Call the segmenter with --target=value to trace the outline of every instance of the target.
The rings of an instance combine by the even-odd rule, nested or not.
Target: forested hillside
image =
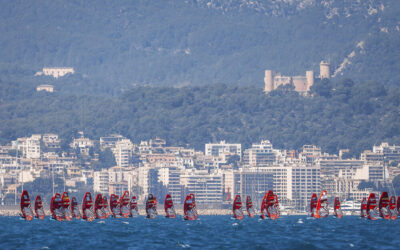
[[[142,85],[161,86],[178,86],[219,84],[223,83],[229,86],[263,86],[264,69],[273,69],[288,75],[299,75],[310,69],[317,71],[320,60],[331,61],[332,71],[338,78],[349,77],[355,80],[376,80],[385,84],[399,86],[400,50],[400,21],[399,17],[400,1],[394,0],[345,1],[339,0],[324,1],[304,0],[282,1],[239,0],[227,1],[212,0],[120,1],[81,1],[42,0],[38,1],[1,1],[0,16],[0,70],[25,71],[25,77],[31,76],[45,66],[65,66],[74,67],[77,74],[57,80],[47,77],[36,77],[31,80],[34,84],[49,83],[56,85],[59,92],[118,95],[134,86]]]
[[[371,81],[356,83],[346,79],[338,82],[322,81],[315,84],[313,88],[313,97],[303,97],[287,88],[281,88],[267,95],[263,93],[261,88],[251,86],[245,87],[233,87],[222,84],[193,87],[174,88],[170,87],[136,87],[117,97],[96,96],[53,93],[38,93],[33,90],[15,91],[13,83],[8,84],[1,82],[1,100],[0,109],[0,137],[2,145],[14,139],[34,133],[45,133],[50,132],[59,133],[67,144],[77,131],[82,130],[91,138],[98,138],[113,133],[119,133],[130,138],[136,143],[159,136],[166,139],[169,145],[189,145],[199,149],[204,149],[204,143],[226,140],[230,142],[241,142],[245,148],[263,139],[269,139],[277,148],[298,149],[305,144],[319,144],[325,151],[333,153],[342,148],[349,148],[354,155],[383,141],[400,144],[400,88],[389,89],[383,84]],[[9,98],[11,92],[14,98]]]

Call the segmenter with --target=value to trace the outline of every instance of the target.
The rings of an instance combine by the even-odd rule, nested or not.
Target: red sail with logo
[[[236,196],[233,203],[233,217],[239,220],[241,220],[245,217],[244,216],[242,208],[242,204],[241,197],[240,195],[236,195]]]
[[[361,203],[360,214],[362,218],[366,218],[367,216],[367,199],[365,198],[363,198]]]
[[[125,218],[129,218],[131,216],[129,204],[130,203],[129,192],[130,191],[125,191],[121,197],[120,200],[119,205],[120,203],[120,215]]]
[[[391,214],[391,218],[392,220],[396,220],[398,215],[398,212],[396,206],[396,198],[395,196],[391,196],[389,205],[389,209]]]
[[[35,205],[34,209],[35,209],[36,218],[41,219],[43,220],[45,217],[44,209],[43,207],[43,203],[41,197],[42,196],[37,195],[35,201]]]
[[[21,195],[20,206],[21,213],[21,217],[28,221],[31,221],[34,217],[34,215],[31,206],[31,202],[28,191],[24,190],[23,191]]]
[[[280,213],[278,197],[277,195],[272,193],[272,191],[271,190],[270,196],[267,197],[267,213],[269,218],[273,220],[274,220],[280,217]]]
[[[196,204],[194,194],[190,194],[186,196],[184,203],[184,209],[183,207],[184,213],[184,219],[187,220],[196,220],[198,217],[196,206]]]
[[[318,200],[317,205],[316,214],[316,218],[324,218],[328,217],[329,213],[328,204],[328,200],[327,191],[323,190],[325,191],[322,191]]]
[[[76,219],[81,219],[81,214],[79,209],[79,205],[76,198],[74,197],[72,197],[71,200],[71,210],[72,216]]]
[[[251,218],[255,217],[255,212],[252,201],[251,196],[247,196],[246,199],[246,209],[249,217],[253,217]]]
[[[176,218],[176,214],[172,198],[170,194],[167,194],[165,198],[164,204],[164,208],[166,215],[167,218]]]
[[[62,196],[62,207],[63,209],[64,219],[68,221],[71,221],[73,217],[71,210],[71,208],[70,204],[71,204],[68,192],[64,192]]]
[[[103,198],[101,194],[97,194],[95,201],[94,210],[95,211],[96,219],[105,219],[106,217],[106,216],[103,209]]]
[[[382,192],[382,193],[379,200],[379,213],[381,218],[386,219],[391,219],[391,215],[389,207],[390,203],[389,197],[387,192]]]
[[[316,217],[316,212],[318,201],[318,199],[316,193],[313,193],[311,197],[310,204],[310,216],[312,217]]]
[[[105,216],[105,218],[108,218],[112,214],[109,207],[108,200],[106,194],[105,196],[104,194],[102,203],[103,207],[103,212]]]
[[[267,194],[266,192],[265,194],[262,201],[260,209],[261,215],[259,216],[263,219],[264,219],[268,216],[267,213],[267,200],[268,194],[269,196],[272,191],[270,189]]]
[[[61,195],[58,193],[57,193],[52,197],[50,205],[50,209],[52,216],[53,219],[55,220],[62,221],[64,218],[64,212],[62,200]]]
[[[149,194],[147,199],[146,202],[146,218],[152,219],[156,218],[157,214],[157,201],[156,197],[152,194]]]
[[[130,208],[131,217],[137,217],[139,214],[137,201],[136,196],[132,196],[130,202],[129,206]]]
[[[341,209],[341,204],[339,198],[340,197],[335,197],[334,204],[334,213],[335,217],[340,218],[344,217],[343,216],[343,213]]]
[[[119,196],[114,194],[113,193],[110,197],[110,209],[113,217],[115,218],[119,218],[121,217],[120,213]]]
[[[377,204],[376,197],[374,193],[371,193],[369,196],[367,203],[367,218],[371,220],[377,220],[378,216]]]
[[[95,219],[94,206],[91,194],[90,192],[86,192],[83,199],[82,204],[82,215],[83,219],[88,221],[92,221]]]

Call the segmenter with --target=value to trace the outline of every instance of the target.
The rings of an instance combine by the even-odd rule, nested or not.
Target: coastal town
[[[372,192],[380,192],[382,188],[393,192],[392,180],[400,173],[400,147],[383,142],[379,145],[373,145],[356,158],[350,157],[348,150],[344,149],[334,154],[325,153],[316,145],[304,145],[301,150],[291,150],[277,149],[267,140],[255,142],[248,148],[242,148],[242,144],[223,141],[205,144],[204,151],[198,151],[193,148],[169,145],[164,139],[158,138],[135,143],[121,135],[113,134],[95,140],[87,137],[81,131],[68,143],[63,142],[57,134],[34,134],[29,137],[18,138],[6,145],[0,146],[0,201],[2,206],[11,206],[19,203],[19,197],[23,189],[43,196],[45,203],[49,203],[50,197],[56,192],[66,191],[80,198],[88,191],[109,196],[114,193],[120,195],[126,190],[137,196],[139,204],[143,204],[147,195],[151,193],[160,198],[169,193],[176,204],[182,204],[186,194],[195,193],[199,206],[208,209],[221,209],[231,206],[233,198],[239,193],[243,197],[250,195],[256,203],[261,200],[267,190],[274,190],[283,208],[287,207],[299,211],[305,211],[309,201],[310,194],[326,190],[330,197],[339,197],[343,201],[360,201]]]

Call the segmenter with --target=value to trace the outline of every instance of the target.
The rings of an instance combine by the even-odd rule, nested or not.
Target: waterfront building
[[[241,144],[234,144],[226,143],[225,141],[221,141],[218,143],[209,143],[205,144],[205,155],[212,156],[220,156],[228,154],[233,154],[239,156],[241,161],[242,153]]]
[[[277,150],[274,150],[271,143],[267,140],[263,140],[260,144],[253,144],[251,148],[245,150],[244,152],[243,159],[243,163],[244,165],[253,166],[266,166],[274,164],[276,159]]]

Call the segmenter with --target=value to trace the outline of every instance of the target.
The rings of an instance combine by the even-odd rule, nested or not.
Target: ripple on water
[[[126,219],[114,219],[110,218],[97,223],[81,221],[62,222],[52,221],[48,218],[42,221],[36,220],[30,222],[22,221],[17,217],[0,217],[0,245],[0,249],[34,249],[83,248],[93,249],[111,245],[131,249],[152,247],[153,248],[274,248],[294,249],[341,248],[378,248],[384,247],[397,249],[400,244],[400,237],[396,237],[400,229],[400,220],[392,221],[370,221],[361,219],[357,216],[346,216],[339,220],[332,217],[324,219],[309,219],[305,216],[284,216],[274,221],[247,217],[240,221],[233,222],[230,216],[201,216],[201,221],[185,221],[180,218],[174,219],[168,219],[161,217],[151,220],[141,217]],[[378,235],[377,232],[386,232]]]

